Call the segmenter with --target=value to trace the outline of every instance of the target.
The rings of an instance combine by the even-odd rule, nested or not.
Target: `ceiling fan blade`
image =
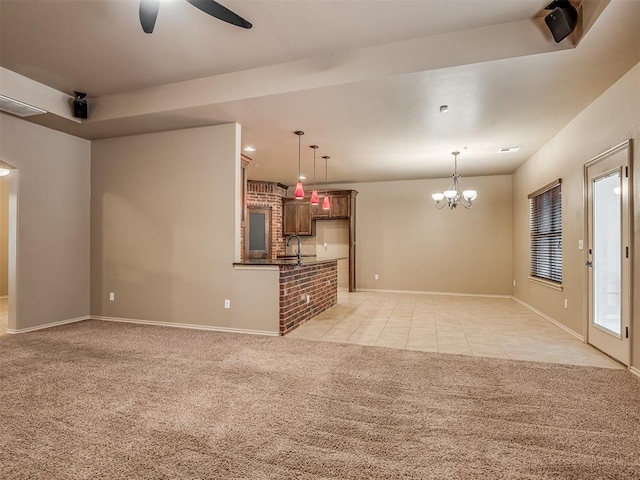
[[[202,11],[214,17],[231,24],[247,29],[252,28],[252,24],[246,20],[225,7],[214,0],[186,0],[191,4]]]
[[[145,33],[152,33],[155,25],[161,1],[162,0],[140,0],[139,10],[139,14],[141,25]]]

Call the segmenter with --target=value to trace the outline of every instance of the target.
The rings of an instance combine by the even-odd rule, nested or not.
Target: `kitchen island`
[[[284,335],[337,303],[337,262],[343,258],[326,258],[311,256],[304,256],[300,258],[293,256],[282,258],[261,258],[249,259],[234,264],[235,269],[250,268],[279,269],[279,334]]]

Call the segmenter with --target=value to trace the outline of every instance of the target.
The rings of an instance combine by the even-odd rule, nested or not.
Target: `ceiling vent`
[[[522,147],[520,146],[513,146],[511,147],[504,147],[499,149],[498,152],[499,153],[514,153],[519,151]]]
[[[41,109],[16,100],[10,98],[0,94],[0,110],[17,116],[24,117],[41,114],[47,113],[46,111]]]

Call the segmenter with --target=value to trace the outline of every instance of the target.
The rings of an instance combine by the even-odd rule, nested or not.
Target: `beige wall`
[[[450,179],[441,179],[364,183],[341,185],[340,188],[353,189],[359,192],[357,199],[356,241],[357,245],[357,288],[363,289],[397,290],[499,295],[510,295],[512,276],[511,243],[512,239],[511,176],[463,177],[464,187],[478,189],[478,197],[473,208],[468,210],[460,207],[453,211],[447,208],[440,210],[435,208],[431,193],[447,188]],[[374,280],[374,274],[379,274],[379,280]]]
[[[634,181],[635,185],[634,265],[635,289],[634,297],[635,311],[640,311],[640,194],[640,150],[637,145],[640,134],[640,63],[588,107],[515,172],[513,196],[514,210],[514,277],[517,282],[513,295],[582,335],[586,324],[586,298],[585,293],[586,273],[584,250],[578,250],[578,240],[584,238],[583,165],[604,151],[629,139],[633,140]],[[562,178],[563,210],[563,279],[564,291],[559,292],[532,282],[528,280],[529,264],[529,217],[528,194],[556,178]],[[640,363],[640,318],[636,315],[635,326],[632,330],[634,348],[633,365]],[[564,309],[563,304],[565,297],[568,301],[568,309]]]
[[[349,254],[349,220],[322,220],[316,222],[316,255],[319,257],[342,258],[344,259],[337,262],[337,266],[338,286],[342,288],[348,288],[349,282],[348,270],[349,264],[348,258]]]
[[[91,314],[96,316],[269,332],[278,332],[278,272],[271,270],[235,270],[231,264],[239,259],[240,231],[240,126],[235,124],[223,125],[95,141],[92,145],[92,176],[91,221],[92,242],[91,273]],[[231,310],[224,309],[224,299],[231,299]],[[109,292],[115,292],[115,301],[109,301]]]
[[[0,114],[0,159],[16,167],[9,176],[10,192],[10,204],[17,215],[17,230],[11,234],[17,239],[17,255],[15,244],[10,244],[10,252],[14,252],[15,265],[9,267],[9,274],[18,285],[13,296],[10,282],[9,329],[23,329],[83,317],[89,315],[89,273],[90,231],[89,227],[90,169],[90,142],[45,128],[5,114]]]
[[[9,178],[5,176],[6,177],[0,177],[0,296],[4,297],[8,295],[8,265],[9,213]]]

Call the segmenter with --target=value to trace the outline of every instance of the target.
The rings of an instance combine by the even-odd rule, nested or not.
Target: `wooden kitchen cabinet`
[[[324,210],[322,207],[322,201],[325,195],[321,194],[320,197],[320,204],[318,205],[313,205],[312,208],[312,216],[313,220],[320,219],[328,219],[330,214],[330,210]]]
[[[291,235],[312,236],[312,207],[307,200],[300,200],[290,199],[284,199],[283,208],[283,234],[286,236]]]
[[[344,195],[335,195],[330,197],[331,208],[330,213],[330,218],[339,219],[348,219],[350,215],[350,196]]]
[[[316,206],[312,206],[312,216],[313,220],[340,219],[350,219],[352,199],[351,191],[347,190],[341,190],[337,191],[329,191],[330,203],[331,207],[329,211],[322,208],[322,201],[324,197],[324,193],[320,195],[320,204]]]

